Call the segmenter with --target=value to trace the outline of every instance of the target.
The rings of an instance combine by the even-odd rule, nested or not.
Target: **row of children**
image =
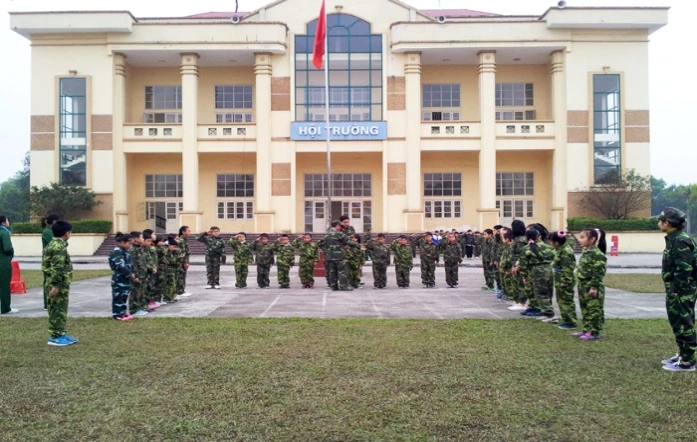
[[[603,280],[606,272],[606,245],[605,232],[600,229],[586,229],[580,233],[578,241],[583,250],[578,266],[571,246],[570,233],[561,230],[551,233],[542,224],[532,224],[526,227],[522,221],[516,219],[509,228],[498,225],[484,232],[483,264],[486,286],[482,289],[496,292],[499,299],[513,303],[508,310],[520,311],[523,316],[536,317],[545,322],[556,324],[558,328],[570,330],[578,328],[574,291],[578,284],[579,302],[582,314],[583,331],[573,332],[573,336],[587,341],[600,339],[604,321],[604,297],[605,293]],[[556,316],[551,302],[555,290],[561,317]]]

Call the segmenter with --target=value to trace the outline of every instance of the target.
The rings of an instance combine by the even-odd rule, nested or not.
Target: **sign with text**
[[[330,122],[329,131],[331,141],[338,141],[377,140],[385,140],[387,137],[387,131],[386,122],[357,122]],[[323,141],[327,139],[327,128],[325,122],[291,122],[291,140],[296,141]]]

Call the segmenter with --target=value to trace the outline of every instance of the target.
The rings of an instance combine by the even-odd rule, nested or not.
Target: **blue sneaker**
[[[67,339],[65,335],[55,338],[49,338],[47,344],[51,346],[56,346],[61,347],[70,345],[75,343],[75,341],[70,341],[72,340]]]
[[[78,339],[73,337],[66,334],[64,336],[67,340],[73,342],[71,343],[75,343],[79,342]]]
[[[531,317],[543,316],[540,310],[534,309],[528,309],[523,312],[521,312],[521,315]]]
[[[575,325],[566,323],[563,323],[556,326],[558,327],[556,328],[568,330],[575,329],[578,327]]]

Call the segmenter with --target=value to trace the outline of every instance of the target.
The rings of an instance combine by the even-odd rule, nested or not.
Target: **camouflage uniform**
[[[439,259],[438,246],[432,242],[428,243],[423,236],[419,236],[414,239],[413,243],[419,249],[419,253],[421,266],[421,274],[422,284],[429,286],[433,286],[435,283],[435,269]]]
[[[525,304],[528,299],[524,286],[523,277],[520,272],[510,282],[511,288],[511,292],[509,295],[512,299],[520,304]],[[517,267],[521,255],[526,244],[526,240],[524,236],[519,236],[514,238],[514,241],[511,247],[511,263],[512,267]]]
[[[411,246],[407,244],[403,245],[399,244],[398,240],[394,240],[391,244],[390,248],[392,249],[394,256],[394,261],[396,273],[396,278],[398,287],[409,287],[410,281],[410,272],[413,267],[413,255]]]
[[[128,314],[128,298],[132,285],[131,275],[133,274],[133,266],[131,256],[128,251],[120,247],[116,247],[111,253],[108,258],[110,267],[113,273],[111,284],[112,290],[112,317],[119,317]]]
[[[500,259],[503,248],[503,243],[500,235],[496,235],[494,238],[493,251],[492,249],[493,261],[495,263],[493,271],[496,288],[500,290],[502,289],[502,286],[500,277],[500,273],[498,269]]]
[[[46,286],[49,292],[54,288],[58,288],[58,292],[56,296],[48,298],[49,333],[51,338],[57,338],[66,334],[65,328],[67,320],[69,297],[69,291],[72,278],[73,267],[67,248],[69,243],[59,238],[53,238],[43,251],[42,266],[42,270],[46,280]]]
[[[153,298],[155,302],[163,302],[167,283],[167,260],[169,256],[168,245],[161,245],[160,247],[156,247],[158,273],[155,275],[153,287]]]
[[[566,243],[555,251],[555,258],[553,264],[555,274],[554,275],[557,301],[562,319],[562,323],[576,326],[577,322],[576,308],[574,300],[574,290],[576,283],[574,272],[576,267],[576,260],[571,246]]]
[[[367,250],[371,251],[372,257],[372,266],[374,281],[374,287],[379,288],[385,288],[387,283],[387,268],[390,263],[390,247],[385,244],[380,244],[377,242],[370,239],[370,233],[368,233],[365,246]]]
[[[697,335],[695,329],[695,304],[697,297],[697,261],[695,244],[684,231],[675,229],[668,232],[665,238],[666,242],[666,247],[663,254],[662,269],[662,275],[666,290],[666,307],[669,321],[675,336],[682,362],[686,364],[695,363],[695,352],[697,348]],[[666,209],[667,215],[672,215]]]
[[[182,256],[181,267],[177,270],[176,287],[176,292],[178,296],[185,293],[187,270],[184,266],[189,264],[190,258],[190,246],[188,243],[188,239],[181,234],[179,237],[179,249]]]
[[[543,316],[554,317],[554,312],[552,304],[553,286],[554,283],[553,276],[552,264],[554,260],[554,251],[552,247],[540,241],[536,243],[539,250],[536,254],[532,249],[530,245],[526,245],[519,260],[519,269],[526,275],[527,285],[531,286],[537,303],[536,309],[540,311]]]
[[[346,254],[347,258],[346,261],[348,282],[351,287],[356,288],[360,288],[360,274],[361,266],[365,263],[366,257],[364,251],[360,250],[360,248],[350,248]]]
[[[129,252],[131,256],[133,267],[133,272],[139,280],[139,282],[133,281],[129,298],[129,309],[131,314],[144,309],[147,307],[146,292],[147,279],[149,272],[148,264],[149,258],[144,249],[139,245],[134,244]]]
[[[452,287],[458,285],[458,275],[459,265],[462,261],[462,248],[457,242],[451,243],[441,242],[440,247],[443,255],[446,277],[446,283]]]
[[[483,245],[482,252],[482,262],[486,286],[488,288],[494,288],[495,284],[494,272],[496,269],[491,263],[493,262],[494,244],[494,238],[490,238],[485,240]]]
[[[148,255],[149,259],[149,264],[151,267],[151,269],[157,269],[157,273],[153,273],[152,270],[148,278],[147,282],[146,291],[146,297],[148,302],[155,302],[159,300],[157,288],[157,283],[160,271],[159,266],[158,251],[157,247],[153,245],[145,249]]]
[[[270,243],[264,244],[257,240],[252,243],[252,249],[255,254],[255,261],[257,265],[257,281],[259,288],[268,288],[270,283],[270,279],[269,275],[271,266],[275,263],[274,258],[275,248],[274,244]]]
[[[517,301],[517,297],[515,297],[515,289],[512,285],[512,280],[516,279],[511,273],[512,267],[511,254],[512,248],[512,244],[502,244],[502,249],[498,269],[504,295],[507,300]]]
[[[290,269],[294,266],[295,260],[295,249],[291,244],[283,245],[280,243],[276,243],[275,248],[277,259],[277,276],[279,285],[283,288],[289,288],[290,284]]]
[[[183,256],[178,248],[173,251],[168,250],[165,256],[166,270],[166,280],[164,294],[164,300],[167,302],[172,302],[176,298],[177,282],[177,277],[179,269],[182,266]]]
[[[233,252],[236,281],[235,287],[240,288],[247,288],[247,281],[249,265],[254,261],[252,249],[252,245],[247,242],[240,242],[235,238],[231,238],[229,244]]]
[[[481,257],[483,249],[485,241],[482,235],[478,236],[475,236],[474,247],[474,252],[475,258]]]
[[[46,250],[45,249],[53,239],[53,234],[51,226],[46,226],[42,232],[42,250]],[[48,309],[48,292],[51,290],[47,288],[46,281],[46,276],[44,273],[43,278],[43,282],[44,294],[43,292],[44,309]]]
[[[361,248],[358,244],[352,242],[347,235],[340,231],[336,231],[332,230],[324,239],[324,243],[325,254],[328,265],[327,269],[330,286],[333,290],[349,290],[345,259],[346,255],[344,247]]]
[[[306,243],[300,238],[296,238],[292,244],[294,249],[298,249],[300,254],[299,267],[299,276],[302,284],[305,286],[313,287],[315,282],[313,276],[315,263],[319,260],[319,248],[317,243],[313,242]]]
[[[210,286],[219,286],[221,261],[222,263],[225,258],[225,243],[223,239],[219,237],[210,236],[205,233],[197,237],[197,241],[204,243],[206,247],[205,252],[205,256],[207,275],[207,284]]]
[[[596,336],[600,334],[602,330],[604,322],[604,303],[605,289],[603,281],[606,271],[606,264],[607,258],[596,245],[584,249],[577,266],[576,271],[580,304],[584,325],[583,331],[588,332]],[[592,289],[597,289],[597,296],[591,297],[588,292]]]

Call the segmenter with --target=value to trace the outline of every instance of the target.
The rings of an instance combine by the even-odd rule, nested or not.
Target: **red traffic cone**
[[[17,260],[13,260],[11,263],[12,267],[11,286],[11,293],[16,294],[27,294],[26,283],[21,278],[21,271]]]

